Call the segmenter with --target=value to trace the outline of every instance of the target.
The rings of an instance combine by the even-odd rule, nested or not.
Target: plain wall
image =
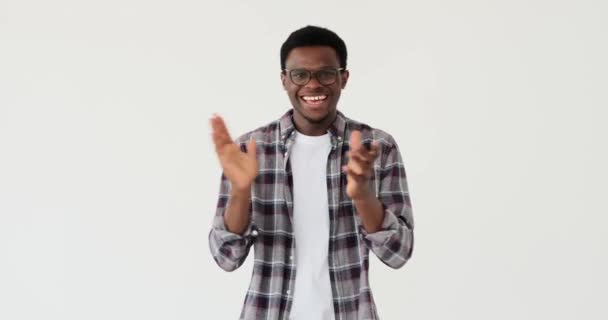
[[[606,1],[460,1],[338,2],[224,1],[30,1],[0,0],[0,319],[237,319],[251,275],[252,258],[232,274],[220,270],[209,253],[207,239],[219,187],[220,167],[212,148],[208,119],[214,111],[224,116],[234,137],[276,119],[291,107],[280,83],[279,47],[291,31],[308,24],[324,26],[336,31],[348,44],[351,78],[338,107],[346,115],[391,133],[399,144],[405,163],[414,210],[415,246],[413,258],[400,270],[391,270],[373,257],[369,277],[382,319],[607,319],[608,251],[606,188],[608,83],[607,6]]]

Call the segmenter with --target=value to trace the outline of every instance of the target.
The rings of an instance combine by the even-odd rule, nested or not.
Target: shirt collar
[[[280,140],[283,142],[290,137],[295,133],[295,126],[293,120],[293,114],[294,110],[290,109],[279,119],[280,133]],[[332,139],[332,142],[336,140],[340,141],[344,138],[346,127],[346,117],[339,111],[337,111],[337,116],[328,129]]]

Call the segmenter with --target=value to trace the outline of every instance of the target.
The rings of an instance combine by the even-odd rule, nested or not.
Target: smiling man
[[[370,250],[388,267],[401,268],[411,256],[413,248],[413,218],[404,165],[396,142],[388,133],[349,118],[337,110],[339,98],[348,81],[347,52],[344,41],[333,32],[323,28],[308,26],[293,32],[281,46],[281,81],[293,107],[277,120],[241,136],[233,141],[222,118],[214,114],[211,120],[213,142],[223,170],[217,207],[209,237],[210,250],[217,264],[226,271],[232,271],[241,266],[253,245],[254,251],[253,273],[244,301],[240,319],[288,319],[292,320],[341,319],[379,319],[369,284],[368,275]]]

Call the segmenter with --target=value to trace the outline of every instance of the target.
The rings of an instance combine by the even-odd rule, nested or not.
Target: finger
[[[378,158],[379,154],[377,151],[373,150],[361,155],[369,162],[372,163]]]
[[[214,132],[220,140],[219,142],[224,143],[230,143],[232,142],[232,138],[231,138],[225,123],[223,119],[218,115],[214,114],[212,118],[211,117],[212,127]]]
[[[355,130],[351,133],[350,142],[350,150],[352,151],[356,151],[360,149],[361,149],[361,135],[360,131],[356,130]]]
[[[346,165],[342,167],[343,171],[347,174],[348,177],[353,179],[357,181],[363,181],[370,177],[370,175],[360,174],[355,170],[347,165]]]
[[[344,165],[343,164],[342,169],[348,176],[350,173],[350,169],[349,171],[348,165]]]
[[[349,153],[349,158],[353,158],[359,161],[363,162],[367,165],[371,166],[375,160],[378,156],[378,154],[376,150],[372,149],[371,151],[367,151],[363,149],[360,150],[356,152]]]
[[[217,133],[213,133],[212,135],[212,139],[216,150],[216,152],[218,152],[223,149],[224,149],[225,146],[230,145],[230,144],[226,138],[224,136]]]
[[[345,166],[342,166],[343,171],[346,173],[349,178],[355,178],[357,176],[355,172],[347,165],[343,165]]]
[[[345,154],[346,158],[350,161],[351,159],[352,161],[354,157],[355,158],[359,161],[360,157],[360,152],[358,151],[347,151]]]
[[[372,142],[371,147],[370,153],[373,154],[374,158],[375,159],[380,153],[380,142],[376,140]]]
[[[378,150],[373,150],[369,152],[368,155],[372,160],[375,160],[379,155],[379,154]]]
[[[214,144],[216,151],[223,145],[222,141],[223,141],[219,133],[214,130],[213,129],[211,136],[212,134],[212,140]],[[213,128],[213,124],[214,125],[212,120],[209,120]]]
[[[379,155],[379,142],[375,141],[368,145],[370,145],[370,149],[363,148],[357,153],[367,162],[374,162],[375,160]]]
[[[360,152],[352,152],[349,157],[349,161],[351,161],[359,163],[363,165],[368,165],[372,162],[370,161],[369,161],[368,157],[363,154]]]
[[[350,170],[351,171],[356,175],[364,175],[366,171],[366,166],[362,163],[359,161],[352,159],[354,160],[350,161],[349,162],[347,165]]]
[[[222,138],[221,132],[220,131],[217,117],[214,114],[209,120],[210,125],[212,130],[212,136],[215,144],[216,142],[216,144],[220,142],[221,142]]]
[[[220,116],[216,115],[215,115],[211,118],[212,128],[215,134],[223,139],[227,139],[226,138],[230,139],[230,136],[227,129],[224,121]]]
[[[374,149],[377,152],[379,152],[380,148],[380,142],[376,140],[374,141],[373,141],[371,146],[373,151]]]

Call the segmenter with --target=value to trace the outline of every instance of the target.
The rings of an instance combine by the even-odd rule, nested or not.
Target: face
[[[318,135],[325,134],[327,130],[335,118],[337,111],[337,104],[340,97],[341,90],[345,87],[349,76],[348,71],[344,70],[338,72],[336,80],[333,84],[325,85],[320,83],[314,75],[306,85],[296,85],[290,80],[289,72],[283,72],[281,75],[282,84],[288,95],[294,110],[294,118],[295,124],[298,130],[305,134],[312,135]],[[313,72],[328,68],[339,69],[340,65],[339,59],[334,49],[327,46],[311,46],[309,47],[299,47],[290,51],[285,62],[286,69],[305,69]]]

